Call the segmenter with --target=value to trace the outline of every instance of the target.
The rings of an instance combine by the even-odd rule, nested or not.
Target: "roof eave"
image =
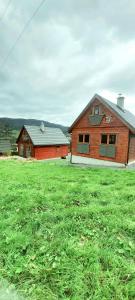
[[[98,96],[98,94],[95,94],[92,98],[88,103],[81,113],[79,115],[75,120],[71,126],[71,128],[70,126],[68,132],[71,133],[73,128],[83,115],[87,110],[91,104]]]
[[[33,142],[33,146],[36,147],[41,147],[54,146],[65,146],[66,145],[67,146],[71,144],[69,143],[64,143],[50,144],[51,143],[47,144],[34,144]]]
[[[18,143],[21,135],[24,128],[24,126],[23,126],[20,131],[17,139],[16,138],[16,143]]]
[[[135,132],[135,128],[130,125],[123,117],[122,119],[122,116],[109,105],[110,104],[106,102],[103,98],[98,95],[97,96],[99,100],[100,101],[105,105],[114,113],[115,113],[124,124],[126,126],[133,132]]]
[[[31,136],[28,131],[27,129],[27,125],[24,125],[25,130],[26,130],[28,135],[30,139],[32,144],[34,145],[34,141],[32,140]]]

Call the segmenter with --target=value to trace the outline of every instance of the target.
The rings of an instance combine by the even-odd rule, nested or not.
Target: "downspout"
[[[71,138],[71,144],[70,142],[71,151],[70,162],[72,165],[72,135]]]
[[[127,158],[127,163],[124,165],[127,166],[129,162],[129,157],[130,143],[130,133],[129,131],[128,138],[128,145]]]

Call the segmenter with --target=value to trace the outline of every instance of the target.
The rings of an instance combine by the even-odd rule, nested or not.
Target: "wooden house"
[[[24,125],[20,132],[19,136],[17,140],[18,148],[18,154],[23,157],[28,158],[32,157],[38,160],[61,157],[66,157],[68,154],[68,150],[69,142],[65,135],[64,134],[59,128],[55,128],[45,127],[43,122],[40,126],[30,126]]]
[[[135,161],[135,117],[132,113],[125,109],[124,104],[124,98],[121,94],[117,99],[117,105],[108,100],[102,97],[97,94],[96,93],[91,100],[71,126],[69,131],[72,135],[72,155],[110,161],[125,164]]]

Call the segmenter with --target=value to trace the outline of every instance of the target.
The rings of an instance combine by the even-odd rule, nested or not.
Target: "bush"
[[[5,156],[11,156],[11,151],[10,150],[4,153],[2,154]]]
[[[12,156],[18,156],[18,151],[14,151],[14,149],[11,153]]]

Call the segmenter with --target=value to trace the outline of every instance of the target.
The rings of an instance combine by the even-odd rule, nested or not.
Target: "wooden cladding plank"
[[[77,152],[83,154],[88,154],[89,152],[89,144],[78,144],[77,147]]]
[[[110,158],[115,158],[116,154],[116,149],[115,145],[102,145],[104,144],[100,145],[100,149],[99,150],[100,156],[102,156]]]

